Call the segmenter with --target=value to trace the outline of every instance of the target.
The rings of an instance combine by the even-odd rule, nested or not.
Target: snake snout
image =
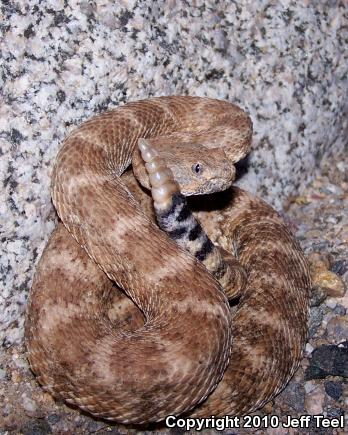
[[[202,193],[209,194],[210,194],[223,191],[229,188],[233,184],[234,178],[228,179],[228,180],[224,178],[215,178],[210,180],[209,181],[209,182],[203,186],[202,187]]]
[[[236,177],[236,169],[234,165],[227,161],[226,161],[221,164],[220,172],[219,170],[214,177],[209,180],[204,188],[205,193],[214,193],[226,190],[232,185]]]

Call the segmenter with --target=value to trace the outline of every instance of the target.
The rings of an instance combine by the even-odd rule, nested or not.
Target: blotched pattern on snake
[[[161,97],[127,104],[87,121],[69,135],[58,154],[52,177],[52,199],[62,221],[54,232],[41,258],[30,295],[26,323],[26,340],[31,367],[47,391],[95,415],[127,423],[140,423],[160,420],[171,414],[187,413],[200,416],[248,413],[262,406],[283,388],[298,366],[306,337],[310,281],[307,265],[300,247],[275,211],[261,200],[235,187],[215,196],[213,204],[195,212],[209,238],[232,258],[231,265],[246,273],[246,283],[240,286],[236,308],[231,309],[217,280],[195,256],[185,251],[156,226],[151,199],[137,183],[128,168],[133,158],[134,173],[141,179],[146,179],[136,146],[141,137],[158,147],[165,145],[162,155],[179,181],[183,194],[212,192],[228,188],[234,178],[234,164],[250,150],[251,123],[244,111],[226,102],[196,97]],[[179,165],[173,156],[179,150],[183,157]],[[203,169],[196,174],[197,152]]]

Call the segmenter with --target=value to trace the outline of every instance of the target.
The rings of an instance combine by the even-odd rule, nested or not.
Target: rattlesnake
[[[127,171],[138,139],[164,137],[164,141],[198,144],[202,150],[218,154],[218,169],[227,163],[230,168],[250,150],[251,122],[243,110],[226,102],[196,97],[161,97],[128,104],[87,121],[68,137],[59,153],[53,170],[52,195],[54,204],[62,221],[53,234],[40,260],[29,299],[26,323],[26,340],[31,367],[47,391],[95,415],[125,423],[140,423],[162,420],[166,415],[184,413],[196,416],[241,414],[255,410],[276,395],[291,377],[301,357],[307,329],[308,294],[310,286],[308,268],[301,249],[275,211],[261,200],[235,187],[219,195],[213,205],[196,213],[211,239],[225,250],[233,253],[247,273],[248,280],[235,310],[230,310],[227,300],[217,282],[195,258],[181,249],[151,222],[151,202]],[[208,169],[205,189],[213,192],[221,180],[215,182]],[[131,300],[112,283],[110,279],[126,292]],[[140,203],[148,215],[141,211]]]

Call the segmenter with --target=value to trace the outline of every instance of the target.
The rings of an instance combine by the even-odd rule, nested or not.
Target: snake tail
[[[140,139],[138,145],[150,180],[152,197],[154,201],[154,207],[158,224],[161,229],[182,248],[189,252],[198,260],[203,263],[208,270],[220,284],[224,290],[229,289],[234,281],[234,275],[229,265],[224,259],[220,249],[211,241],[203,229],[199,221],[195,218],[188,205],[185,196],[181,194],[179,185],[175,180],[172,171],[167,166],[163,158],[161,158],[156,150],[145,139]]]

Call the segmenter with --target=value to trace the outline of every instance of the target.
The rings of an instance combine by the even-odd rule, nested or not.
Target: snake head
[[[181,193],[186,196],[212,193],[225,190],[231,186],[235,178],[235,167],[227,158],[223,148],[208,148],[201,144],[193,143],[173,143],[165,144],[149,139],[140,139],[156,150],[158,154],[165,162],[167,166],[172,172],[175,180],[179,185]],[[150,189],[150,185],[148,175],[145,169],[138,147],[137,146],[133,153],[132,163],[135,176],[144,188]]]

